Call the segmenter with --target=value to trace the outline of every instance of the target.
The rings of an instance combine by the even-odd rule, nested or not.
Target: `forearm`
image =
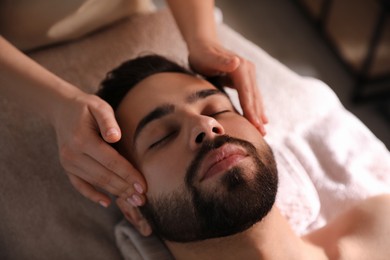
[[[166,0],[170,8],[178,26],[187,44],[189,49],[200,41],[207,42],[214,41],[218,41],[217,37],[215,21],[214,14],[214,0]]]
[[[0,95],[16,102],[27,109],[39,114],[50,120],[54,109],[58,103],[67,98],[74,98],[80,90],[53,74],[31,59],[17,49],[0,36]]]

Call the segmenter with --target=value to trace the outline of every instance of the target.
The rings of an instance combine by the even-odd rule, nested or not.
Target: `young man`
[[[139,208],[130,206],[126,203],[118,203],[121,209],[132,224],[145,236],[150,235],[152,231],[162,239],[176,259],[385,259],[390,253],[390,223],[387,219],[390,212],[390,197],[386,195],[369,199],[345,213],[323,228],[301,238],[295,235],[288,223],[274,204],[278,182],[276,166],[271,150],[257,129],[236,111],[222,88],[196,76],[177,65],[159,56],[145,56],[125,63],[110,73],[103,83],[99,95],[114,108],[119,125],[125,134],[116,148],[142,172],[148,184],[147,199],[145,206]]]

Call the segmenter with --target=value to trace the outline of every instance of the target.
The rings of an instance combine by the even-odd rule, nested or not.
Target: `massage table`
[[[378,194],[390,192],[390,155],[384,144],[372,134],[370,130],[352,114],[345,109],[329,86],[316,79],[299,76],[220,21],[218,25],[218,33],[223,45],[256,64],[257,81],[262,93],[269,121],[266,139],[272,148],[277,162],[280,182],[276,203],[297,234],[303,235],[324,225],[338,214],[363,199]],[[73,188],[59,162],[55,132],[48,123],[37,115],[23,110],[10,101],[0,97],[0,170],[1,174],[0,189],[0,259],[171,259],[170,255],[163,243],[154,236],[143,238],[123,218],[115,204],[106,209],[86,199]],[[89,93],[94,93],[107,72],[126,60],[145,54],[161,54],[187,67],[188,51],[169,11],[161,10],[150,13],[136,14],[78,40],[46,48],[29,53],[32,58],[54,73]],[[234,104],[239,107],[237,95],[234,90],[228,89]]]

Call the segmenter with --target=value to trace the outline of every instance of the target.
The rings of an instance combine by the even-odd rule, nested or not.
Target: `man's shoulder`
[[[338,245],[340,256],[347,256],[339,259],[386,259],[390,254],[390,194],[386,194],[372,197],[363,201],[357,205],[348,212],[349,217],[345,218],[344,221],[353,220],[349,223],[346,223],[349,227],[346,233],[339,240]]]
[[[384,194],[372,197],[371,197],[361,202],[351,209],[351,214],[357,214],[357,217],[362,221],[369,221],[364,224],[364,222],[356,223],[360,226],[366,226],[370,228],[369,224],[376,225],[382,223],[389,224],[390,220],[389,215],[390,217],[390,194]]]
[[[386,259],[386,256],[390,255],[390,194],[371,197],[359,203],[336,218],[323,228],[308,235],[308,240],[321,247],[326,251],[330,259]]]

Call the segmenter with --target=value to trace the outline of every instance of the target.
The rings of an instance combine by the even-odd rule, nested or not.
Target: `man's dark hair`
[[[164,57],[157,55],[146,55],[125,62],[107,74],[105,79],[101,83],[100,89],[96,94],[112,106],[115,111],[122,100],[133,87],[146,78],[155,74],[164,72],[181,73],[196,77],[196,74],[192,72],[172,61]],[[225,93],[222,87],[215,78],[209,78],[208,81],[220,90]]]

